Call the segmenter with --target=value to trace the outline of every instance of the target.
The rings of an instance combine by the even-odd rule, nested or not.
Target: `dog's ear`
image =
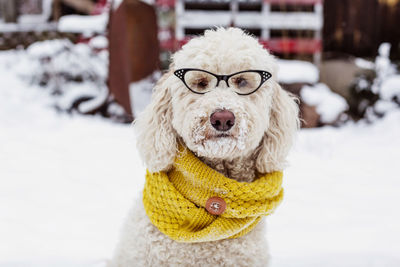
[[[300,123],[298,116],[299,108],[296,102],[297,99],[282,89],[277,82],[273,81],[274,85],[273,86],[274,93],[272,97],[269,126],[265,133],[260,145],[256,161],[256,167],[258,172],[262,173],[266,173],[279,170],[283,170],[286,164],[286,157],[293,143],[296,131],[299,127]]]
[[[170,89],[168,85],[168,79],[173,73],[173,68],[171,67],[169,71],[161,77],[155,86],[150,104],[145,109],[139,116],[134,123],[137,139],[137,147],[141,157],[149,171],[154,172],[165,171],[171,168],[174,161],[177,149],[177,144],[176,135],[172,125],[172,117],[171,96]]]

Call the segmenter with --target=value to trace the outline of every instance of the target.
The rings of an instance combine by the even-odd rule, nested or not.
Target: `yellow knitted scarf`
[[[238,182],[219,173],[202,162],[187,149],[183,149],[175,159],[174,168],[167,173],[163,172],[151,173],[147,170],[146,181],[143,196],[143,201],[146,212],[152,223],[163,233],[172,239],[179,242],[198,242],[213,241],[230,238],[235,238],[245,235],[254,228],[263,216],[271,214],[281,201],[283,197],[282,180],[282,172],[275,172],[261,176],[252,183]],[[220,197],[226,202],[226,210],[220,215],[213,215],[208,212],[205,207],[207,200],[212,197]]]

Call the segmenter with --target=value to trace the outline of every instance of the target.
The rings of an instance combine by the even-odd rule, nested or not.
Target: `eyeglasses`
[[[272,77],[272,74],[266,71],[258,70],[247,70],[238,72],[228,75],[217,75],[207,71],[199,69],[185,68],[183,69],[179,69],[174,72],[175,76],[182,80],[182,81],[188,89],[194,93],[199,94],[204,94],[211,91],[214,88],[218,86],[221,80],[225,81],[228,87],[234,90],[237,94],[242,95],[248,95],[253,93],[259,89],[263,83]]]

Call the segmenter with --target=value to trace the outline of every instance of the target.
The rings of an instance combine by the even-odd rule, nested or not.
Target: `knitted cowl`
[[[264,216],[271,214],[280,203],[283,198],[282,177],[282,172],[275,172],[259,176],[253,183],[238,182],[225,176],[209,167],[201,161],[187,149],[181,149],[176,158],[173,169],[168,172],[151,173],[147,170],[145,187],[143,193],[143,201],[146,212],[152,223],[163,233],[173,240],[180,242],[200,242],[213,241],[231,238],[236,238],[244,235],[251,231]],[[213,215],[208,212],[205,207],[207,200],[212,197],[220,197],[226,202],[226,210],[220,215]]]

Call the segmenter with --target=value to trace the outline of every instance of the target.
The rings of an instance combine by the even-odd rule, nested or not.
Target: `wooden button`
[[[225,211],[226,207],[226,203],[222,198],[218,197],[212,197],[207,200],[206,205],[205,207],[208,212],[213,215],[220,215]]]

